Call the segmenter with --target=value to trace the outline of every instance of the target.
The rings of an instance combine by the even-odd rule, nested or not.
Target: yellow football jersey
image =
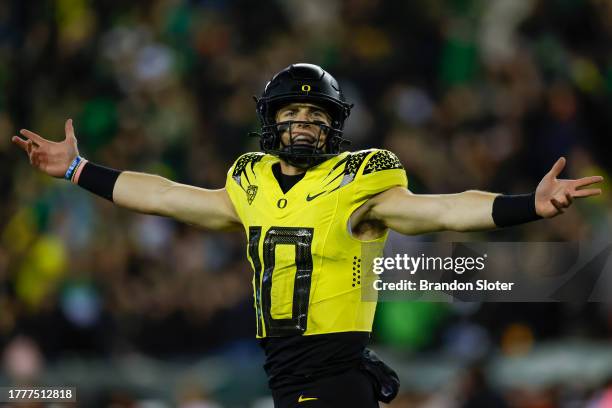
[[[407,186],[406,174],[400,162],[394,154],[385,150],[372,149],[361,151],[343,153],[308,170],[302,179],[284,194],[273,173],[272,166],[280,160],[276,157],[261,153],[248,153],[240,157],[229,170],[226,185],[229,196],[244,226],[248,241],[247,254],[254,271],[253,283],[257,325],[257,337],[319,334],[352,331],[371,331],[376,303],[361,301],[362,265],[370,264],[373,257],[381,255],[387,235],[373,241],[364,242],[352,237],[348,224],[350,215],[372,196],[395,186]]]

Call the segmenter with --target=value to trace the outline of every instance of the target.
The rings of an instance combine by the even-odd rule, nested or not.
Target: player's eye
[[[281,117],[291,117],[295,115],[295,111],[291,110],[290,110],[283,112],[281,115]]]
[[[327,124],[328,122],[327,118],[322,112],[318,111],[314,112],[313,112],[312,116],[314,120],[315,121],[319,123]]]

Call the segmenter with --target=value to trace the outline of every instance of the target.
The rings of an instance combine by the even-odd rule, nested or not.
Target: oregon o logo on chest
[[[277,205],[278,208],[283,209],[287,206],[287,200],[284,198],[282,198],[278,200]]]

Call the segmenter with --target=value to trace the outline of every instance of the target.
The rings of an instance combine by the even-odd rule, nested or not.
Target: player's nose
[[[309,117],[308,112],[307,112],[304,110],[299,110],[297,114],[297,118],[295,118],[299,121],[308,121]]]

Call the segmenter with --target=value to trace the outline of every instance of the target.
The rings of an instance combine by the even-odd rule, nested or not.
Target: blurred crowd
[[[473,189],[510,193],[530,193],[559,156],[568,157],[566,176],[604,175],[603,195],[580,202],[560,218],[487,234],[437,234],[417,239],[446,241],[495,240],[611,242],[612,192],[610,185],[612,138],[612,2],[608,0],[429,0],[407,1],[354,0],[137,0],[55,0],[31,1],[9,0],[0,2],[0,268],[0,349],[9,378],[21,370],[8,370],[16,349],[50,363],[69,356],[109,357],[134,353],[173,358],[210,353],[243,353],[244,343],[255,346],[250,275],[242,234],[210,234],[162,218],[129,213],[60,180],[51,179],[32,170],[25,155],[9,142],[19,128],[28,128],[50,139],[63,140],[63,121],[73,117],[81,156],[110,167],[155,173],[180,182],[210,188],[222,188],[229,165],[242,152],[258,150],[258,141],[247,134],[258,129],[252,95],[259,95],[269,77],[294,61],[320,64],[338,79],[349,101],[356,104],[345,128],[353,149],[384,147],[396,152],[406,169],[411,190],[417,193],[450,193]],[[612,334],[612,308],[604,304],[507,304],[457,305],[406,303],[380,305],[375,343],[411,352],[457,352],[468,362],[485,359],[491,353],[529,353],[531,345],[547,340],[571,337],[609,341]],[[534,398],[513,393],[512,407],[569,407],[566,393],[546,391]],[[594,387],[580,397],[593,408],[609,407],[612,391]],[[488,389],[479,370],[466,373],[464,389]],[[421,394],[419,402],[405,402],[404,407],[428,403]]]

